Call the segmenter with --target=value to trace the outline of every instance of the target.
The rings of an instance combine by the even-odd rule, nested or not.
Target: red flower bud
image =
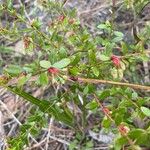
[[[119,132],[123,135],[127,135],[127,133],[128,133],[130,129],[126,126],[122,124],[121,123],[118,127]]]
[[[58,21],[63,22],[65,18],[65,17],[66,16],[62,15],[58,17]]]
[[[51,67],[48,69],[48,72],[55,75],[59,73],[59,70],[57,68]]]
[[[110,110],[106,107],[102,107],[104,108],[102,110],[105,115],[110,115],[111,114]]]
[[[113,55],[111,58],[112,62],[113,62],[114,66],[119,67],[120,65],[120,58],[117,56]]]

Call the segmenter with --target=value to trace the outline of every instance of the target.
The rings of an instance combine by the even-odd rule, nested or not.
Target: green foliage
[[[60,61],[53,64],[52,66],[56,68],[60,69],[64,68],[70,64],[70,59],[66,58],[65,58]]]
[[[141,107],[141,111],[147,116],[149,117],[150,115],[150,109],[145,107]]]
[[[28,101],[29,101],[33,104],[34,104],[39,107],[39,108],[42,112],[47,113],[50,115],[52,115],[57,119],[60,121],[64,122],[65,123],[70,126],[72,126],[73,119],[72,116],[71,111],[70,113],[69,109],[65,108],[63,111],[60,107],[57,106],[53,103],[51,103],[45,100],[41,100],[36,98],[29,94],[17,88],[8,87],[8,91],[9,90],[14,93],[22,97]]]
[[[89,112],[99,115],[99,124],[104,128],[112,132],[116,135],[114,140],[113,149],[119,150],[125,147],[132,149],[138,148],[141,146],[149,147],[150,135],[149,121],[145,124],[143,129],[137,126],[134,120],[138,118],[143,119],[150,117],[149,100],[148,91],[140,91],[144,87],[139,85],[140,90],[134,90],[138,87],[134,83],[142,83],[137,78],[137,73],[136,66],[143,61],[150,60],[145,52],[144,43],[147,44],[150,40],[146,33],[149,34],[149,25],[145,28],[143,32],[139,34],[141,41],[136,44],[129,44],[124,41],[124,34],[114,27],[111,22],[107,21],[97,26],[98,30],[103,31],[104,35],[93,38],[86,29],[82,28],[74,10],[68,10],[64,9],[62,4],[50,1],[40,4],[46,13],[50,11],[55,12],[56,16],[52,20],[51,24],[46,26],[46,30],[43,30],[43,23],[37,18],[29,22],[24,14],[18,12],[13,8],[12,1],[8,0],[6,4],[0,6],[0,10],[6,12],[11,16],[15,16],[14,26],[9,25],[0,27],[0,35],[1,35],[12,41],[21,40],[23,40],[26,55],[33,58],[31,62],[24,62],[20,65],[11,65],[3,69],[4,76],[8,77],[8,82],[5,77],[0,77],[0,84],[13,93],[34,104],[36,112],[27,119],[26,123],[21,126],[20,133],[14,138],[9,140],[10,147],[15,150],[19,150],[28,145],[28,133],[30,133],[35,137],[37,137],[41,128],[46,125],[45,116],[48,115],[63,123],[74,130],[77,136],[69,145],[69,149],[72,150],[76,148],[89,150],[93,150],[93,141],[85,137],[86,131],[88,127],[88,121],[87,119]],[[53,88],[57,85],[58,91],[45,100],[37,98],[26,92],[24,84],[32,88],[47,87]],[[147,1],[140,1],[132,0],[124,3],[129,7],[140,10]],[[133,82],[132,89],[128,83],[121,84],[126,78]],[[82,113],[79,118],[74,108],[78,107]],[[8,52],[12,49],[2,46],[3,52]],[[22,30],[16,22],[22,23],[25,26]],[[102,87],[92,83],[103,83],[107,85]],[[27,54],[31,51],[33,52],[33,57]],[[97,48],[102,45],[102,52]],[[124,126],[120,129],[120,125]],[[15,79],[15,82],[10,82]]]

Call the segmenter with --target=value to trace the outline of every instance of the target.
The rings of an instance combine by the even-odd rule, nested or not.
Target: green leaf
[[[60,57],[63,58],[67,56],[67,52],[65,48],[61,47],[59,51]]]
[[[90,64],[94,64],[95,66],[96,60],[96,54],[94,50],[90,50],[88,53],[89,57],[88,55],[89,61]]]
[[[89,93],[89,86],[88,85],[84,88],[83,92],[85,96],[86,95]]]
[[[49,104],[48,101],[43,100],[42,103],[40,99],[36,98],[29,94],[23,91],[18,88],[7,87],[8,90],[20,96],[29,101],[33,104],[34,104],[38,106],[42,109],[45,109],[47,106],[44,104]]]
[[[102,100],[110,96],[110,90],[107,89],[103,91],[100,91],[99,96],[100,99]]]
[[[99,71],[97,67],[92,67],[92,72],[93,70],[94,75],[98,77],[99,75]]]
[[[110,60],[110,57],[107,56],[102,54],[100,54],[99,53],[98,58],[103,61],[107,61]]]
[[[105,128],[109,128],[111,125],[111,120],[109,118],[105,117],[104,117],[102,121],[102,126]]]
[[[71,141],[69,146],[69,150],[75,150],[78,144],[78,141],[76,140],[72,140],[74,141]]]
[[[146,133],[145,130],[141,129],[133,129],[129,134],[129,136],[133,139],[141,138],[139,137]]]
[[[145,145],[149,146],[148,145],[150,146],[149,139],[150,141],[150,138],[148,137],[150,137],[148,132],[146,130],[142,129],[133,129],[133,130],[129,132],[129,137],[135,141],[137,142],[135,143],[140,145],[147,146]]]
[[[0,53],[9,53],[13,51],[13,48],[2,46],[0,46]]]
[[[40,28],[42,24],[42,22],[38,19],[37,18],[32,21],[32,26],[33,26],[38,29],[40,29]]]
[[[132,99],[137,99],[138,98],[138,94],[135,92],[133,92],[132,95]]]
[[[28,73],[32,73],[34,68],[33,68],[30,66],[25,66],[24,65],[23,70]]]
[[[125,63],[121,61],[120,64],[120,68],[124,71],[126,68]]]
[[[97,26],[97,28],[102,29],[107,29],[108,28],[106,24],[101,24]]]
[[[39,84],[42,85],[47,85],[48,83],[48,78],[47,73],[42,73],[41,75],[40,73],[39,80]]]
[[[78,64],[81,59],[81,54],[77,54],[73,60],[72,59],[71,65],[73,65],[73,66]]]
[[[39,107],[39,109],[45,113],[48,113],[49,115],[53,115],[56,119],[57,120],[61,121],[70,126],[72,126],[73,121],[72,117],[69,117],[72,115],[70,112],[69,116],[67,112],[66,114],[66,110],[64,111],[58,111],[61,109],[57,107],[59,106],[55,107],[55,105],[54,104],[49,102],[50,101],[43,100],[39,100],[41,99],[36,98],[29,94],[25,92],[18,88],[13,88],[9,86],[10,87],[7,87],[8,90],[20,96],[33,104],[34,104]],[[69,113],[69,110],[68,111]]]
[[[114,35],[118,37],[122,37],[123,39],[124,35],[123,33],[118,31],[114,31]]]
[[[121,42],[121,47],[123,54],[125,54],[129,51],[129,47],[125,42]]]
[[[49,61],[43,60],[41,62],[40,60],[40,65],[42,68],[49,69],[47,68],[51,67],[51,63]]]
[[[144,114],[149,117],[150,117],[150,109],[145,107],[141,107],[141,110],[143,113]]]
[[[9,65],[8,68],[5,69],[6,72],[12,75],[17,75],[21,73],[23,71],[21,67],[16,65]]]
[[[114,67],[115,68],[111,68],[110,72],[112,77],[114,78],[112,79],[118,79],[118,72],[116,68]]]
[[[116,113],[115,116],[115,120],[114,118],[116,125],[119,125],[122,121],[123,123],[123,114],[121,113]]]
[[[53,64],[52,66],[59,69],[64,68],[70,64],[70,59],[69,58],[65,58]]]
[[[13,4],[12,0],[7,0],[7,2],[6,3],[8,8],[11,9],[12,9]]]
[[[118,79],[121,80],[122,80],[122,79],[124,75],[123,72],[124,74],[124,70],[122,69],[118,69]]]
[[[22,86],[28,81],[31,76],[31,74],[26,75],[28,76],[23,76],[20,78],[19,79],[17,85],[18,87]]]
[[[113,67],[110,71],[112,72],[110,72],[112,77],[114,78],[112,79],[121,80],[122,79],[124,74],[123,75],[124,71],[123,69],[118,69],[114,67],[114,69]]]
[[[114,146],[114,150],[121,150],[122,146],[128,143],[127,139],[124,137],[118,137],[115,141]]]
[[[90,102],[84,107],[87,109],[93,110],[93,109],[97,108],[98,105],[96,101],[94,100]]]
[[[112,42],[116,43],[122,41],[123,39],[123,37],[116,37],[112,39]]]
[[[92,141],[88,141],[86,144],[86,148],[94,148],[92,147],[94,146]],[[89,150],[90,150],[91,149],[89,149]]]
[[[71,74],[76,76],[79,72],[80,71],[79,68],[75,67],[71,68],[70,67],[69,71]]]

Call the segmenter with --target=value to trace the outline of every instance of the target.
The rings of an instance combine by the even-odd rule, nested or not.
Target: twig
[[[91,15],[92,12],[99,11],[104,8],[107,8],[111,5],[108,3],[104,4],[106,5],[101,5],[95,8],[82,11],[78,13],[78,15],[79,17],[84,14],[89,14],[90,13]],[[118,5],[122,3],[121,1],[117,3],[115,4]]]
[[[3,115],[1,111],[0,112],[0,142],[2,140],[1,137],[3,137],[4,133],[3,122],[3,118],[2,117]]]
[[[2,102],[2,100],[0,100],[0,104],[4,107],[5,111],[6,109],[7,111],[14,119],[19,125],[23,125],[21,123],[14,115],[7,107],[5,103]]]
[[[111,122],[115,124],[115,126],[117,126],[118,131],[121,133],[119,129],[119,125],[118,127],[115,121],[110,114],[105,114],[109,119]],[[133,143],[132,139],[130,139],[128,135],[126,134],[128,133],[122,135],[127,139],[129,144],[130,144],[131,147],[134,147],[134,141]],[[100,102],[97,96],[96,95],[95,93],[94,95],[95,99],[101,108],[103,109],[103,106]]]
[[[69,0],[64,0],[62,7],[63,6],[64,7],[66,5]]]
[[[94,93],[94,97],[97,103],[102,110],[104,109],[103,105],[102,105],[96,95]],[[111,117],[109,114],[104,114],[112,121],[115,125],[115,122]]]
[[[46,142],[46,150],[48,150],[49,142],[49,137],[51,133],[51,129],[54,119],[52,117],[50,120],[48,131]]]
[[[31,20],[25,8],[25,7],[21,1],[22,0],[19,0],[20,5],[23,7],[24,7],[24,12],[26,17],[29,21],[30,23],[31,21]]]
[[[109,146],[102,146],[98,147],[95,147],[94,150],[105,150],[109,148]]]
[[[27,150],[31,150],[41,146],[42,145],[43,145],[46,140],[46,138],[44,139],[38,143],[33,145],[32,147],[24,149]]]
[[[84,14],[88,14],[96,11],[100,11],[100,9],[105,8],[110,6],[107,4],[105,5],[99,6],[93,9],[85,10],[78,13],[78,15],[79,17]]]
[[[109,84],[119,86],[125,86],[130,87],[135,89],[148,90],[149,93],[150,91],[150,86],[146,86],[142,85],[129,83],[119,82],[112,81],[106,80],[93,79],[87,78],[78,78],[78,80],[76,81],[87,83],[99,84],[100,83],[105,84]]]
[[[76,82],[90,83],[97,84],[109,84],[117,86],[123,86],[130,87],[134,89],[147,90],[147,92],[150,92],[150,86],[146,86],[137,84],[129,83],[122,82],[118,82],[107,80],[94,79],[90,78],[85,78],[77,77]],[[11,86],[17,83],[18,83],[18,79],[16,78],[9,80],[9,82],[5,85],[0,85],[0,86],[4,87],[8,86],[12,85]],[[34,76],[30,78],[29,81],[29,82],[36,81],[38,77],[39,76]],[[75,81],[73,80],[72,80],[70,76],[63,76],[66,80],[71,81]],[[76,78],[75,76],[74,78]]]
[[[64,132],[67,134],[72,133],[70,134],[74,134],[74,132],[72,130],[60,128],[56,126],[52,125],[51,126],[51,131],[52,129],[55,133],[55,130],[57,133],[57,131],[65,133]],[[47,132],[49,130],[46,128],[42,128],[42,130]]]
[[[69,146],[70,144],[70,143],[64,140],[58,138],[50,135],[49,137],[52,139],[61,143]]]

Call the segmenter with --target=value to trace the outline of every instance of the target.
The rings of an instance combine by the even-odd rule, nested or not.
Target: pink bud
[[[105,115],[107,115],[111,114],[109,109],[106,107],[105,106],[102,110]]]
[[[62,15],[58,17],[58,21],[63,22],[65,18],[65,17],[66,16]]]
[[[59,70],[57,68],[51,67],[48,69],[48,72],[55,75],[59,73]]]
[[[119,132],[123,135],[127,135],[127,134],[130,130],[128,127],[122,124],[121,123],[118,127]]]
[[[120,67],[120,58],[117,56],[113,55],[112,57],[111,55],[111,59],[114,65],[114,66],[119,67]]]

